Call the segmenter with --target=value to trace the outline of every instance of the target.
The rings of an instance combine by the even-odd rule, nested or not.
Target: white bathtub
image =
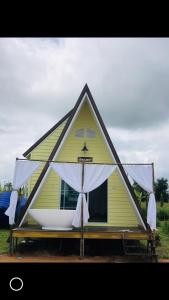
[[[42,229],[57,230],[71,230],[72,228],[72,223],[75,211],[76,210],[69,210],[51,209],[29,209],[29,211],[28,211],[30,215],[36,222],[42,226]]]

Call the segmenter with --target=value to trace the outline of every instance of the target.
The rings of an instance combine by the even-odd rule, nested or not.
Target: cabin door
[[[89,213],[90,215],[89,222],[107,222],[107,179],[103,184],[91,192],[89,194]]]

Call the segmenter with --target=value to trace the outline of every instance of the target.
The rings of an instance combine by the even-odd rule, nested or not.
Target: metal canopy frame
[[[152,167],[152,172],[153,190],[154,188],[154,163],[102,163],[84,162],[86,161],[79,162],[61,161],[48,160],[30,159],[16,158],[16,160],[29,161],[37,161],[47,163],[53,162],[54,163],[74,163],[81,164],[82,166],[81,183],[81,187],[83,191],[84,177],[84,165],[87,164],[105,165],[142,165],[151,165]],[[81,229],[80,248],[80,256],[81,258],[84,257],[84,227],[83,210],[83,197],[82,195],[81,208]]]

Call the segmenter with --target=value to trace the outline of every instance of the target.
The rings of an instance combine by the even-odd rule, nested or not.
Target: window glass
[[[61,209],[76,209],[77,202],[78,196],[79,193],[75,191],[75,190],[62,180],[61,185]]]

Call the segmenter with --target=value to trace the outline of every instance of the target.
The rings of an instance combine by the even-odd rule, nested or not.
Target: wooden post
[[[17,252],[18,240],[17,236],[15,239],[15,252]]]
[[[81,207],[81,232],[80,247],[80,257],[82,258],[84,255],[84,242],[83,229],[84,225],[83,222],[84,224],[83,215],[83,195],[80,196],[82,196]],[[84,177],[84,162],[82,162],[82,178],[81,185],[81,189],[83,192]]]
[[[9,254],[11,257],[12,253],[12,229],[10,226],[10,230],[9,243]]]
[[[10,228],[10,232],[9,243],[9,255],[12,256],[13,254],[14,242],[13,238],[14,240],[13,235],[12,231],[13,227],[11,224]]]
[[[153,188],[153,192],[155,192],[155,188],[154,190],[155,184],[153,183],[155,183],[154,170],[154,163],[152,163],[152,182]]]
[[[152,163],[152,179],[153,191],[155,194],[155,182],[154,169],[154,163]],[[155,250],[155,230],[153,230],[153,242],[154,246],[153,244]],[[153,250],[154,252],[156,251],[154,250]]]

